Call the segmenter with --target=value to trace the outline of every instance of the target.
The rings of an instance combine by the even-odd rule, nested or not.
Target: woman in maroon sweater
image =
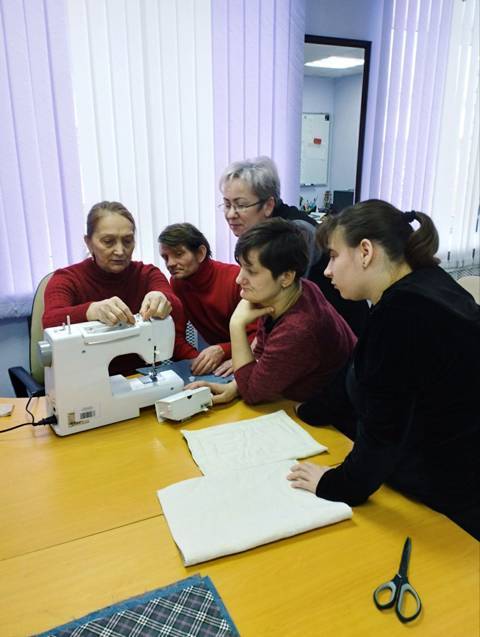
[[[121,322],[134,323],[134,313],[140,313],[145,320],[153,317],[164,318],[171,313],[175,323],[176,333],[174,357],[178,359],[193,358],[199,353],[185,341],[185,317],[181,303],[172,291],[165,277],[157,267],[130,260],[135,244],[135,223],[131,214],[121,203],[105,201],[94,205],[88,214],[85,241],[92,257],[71,266],[57,270],[50,279],[45,291],[45,309],[42,320],[44,328],[61,325],[69,315],[72,323],[95,320],[111,325]],[[130,371],[144,362],[136,355],[116,358],[110,371],[116,373]]]
[[[356,339],[349,327],[314,284],[301,278],[308,266],[308,248],[301,232],[293,223],[282,219],[272,219],[253,226],[240,237],[234,254],[241,267],[237,280],[241,288],[241,300],[230,320],[230,334],[235,381],[225,385],[210,384],[216,403],[228,402],[238,395],[251,404],[283,398],[302,401],[316,393],[348,360],[352,352]],[[246,325],[258,319],[259,323],[256,346],[253,353],[248,342]]]

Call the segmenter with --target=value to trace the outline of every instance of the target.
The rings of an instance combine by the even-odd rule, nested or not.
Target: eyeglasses
[[[237,213],[242,213],[247,209],[253,207],[257,205],[264,204],[267,200],[266,198],[250,204],[222,203],[217,206],[218,208],[224,210],[222,211],[227,212],[233,209]]]

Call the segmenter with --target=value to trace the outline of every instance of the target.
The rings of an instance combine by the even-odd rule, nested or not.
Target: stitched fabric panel
[[[222,637],[239,636],[228,613],[209,578],[195,576],[176,584],[101,610],[80,619],[46,632],[36,637],[178,637]]]

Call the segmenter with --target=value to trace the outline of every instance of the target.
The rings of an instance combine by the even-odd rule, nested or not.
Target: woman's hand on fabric
[[[233,313],[230,319],[230,326],[232,327],[236,326],[244,328],[249,324],[261,317],[269,314],[273,314],[274,308],[269,306],[265,307],[257,307],[245,299],[241,299]]]
[[[232,401],[239,396],[236,382],[234,381],[224,384],[216,383],[212,383],[204,381],[196,381],[189,384],[184,389],[193,389],[201,387],[209,387],[211,392],[213,404],[224,404]]]
[[[145,295],[139,312],[144,320],[148,320],[153,317],[163,319],[171,313],[172,307],[170,302],[166,296],[161,291],[150,291]]]
[[[92,302],[87,310],[86,315],[87,320],[90,321],[96,320],[108,325],[115,325],[121,322],[132,324],[135,324],[135,319],[130,309],[120,298],[115,296],[98,302]]]
[[[225,355],[223,349],[218,345],[214,345],[208,347],[201,351],[197,357],[192,361],[191,370],[194,375],[208,374],[215,370],[222,361]]]
[[[331,467],[321,466],[308,462],[299,463],[291,467],[291,473],[287,475],[287,480],[291,481],[292,487],[306,490],[315,494],[319,482],[323,476]]]
[[[220,377],[226,377],[234,373],[233,365],[231,357],[230,359],[226,360],[217,367],[213,372],[214,375]]]

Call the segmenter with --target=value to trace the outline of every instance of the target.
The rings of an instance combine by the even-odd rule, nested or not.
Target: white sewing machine
[[[171,370],[139,378],[127,379],[121,375],[109,377],[108,366],[112,358],[125,354],[137,353],[148,363],[157,363],[170,358],[173,352],[175,335],[174,324],[171,317],[161,320],[154,319],[145,321],[137,315],[135,325],[120,324],[112,327],[95,321],[44,329],[44,341],[39,342],[40,353],[45,369],[45,390],[48,408],[47,416],[56,416],[57,422],[52,427],[57,434],[63,436],[139,416],[140,408],[152,405],[158,400],[181,391],[184,386],[182,379]]]

